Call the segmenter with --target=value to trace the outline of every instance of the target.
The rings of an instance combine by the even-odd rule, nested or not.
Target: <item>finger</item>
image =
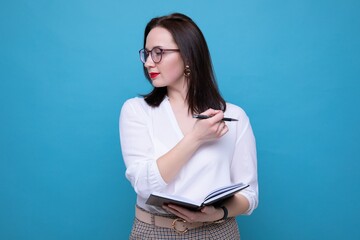
[[[202,208],[201,211],[202,213],[207,214],[211,214],[215,209],[215,207],[213,206],[206,206]]]
[[[222,131],[223,127],[223,121],[221,121],[218,123],[217,132],[220,133]]]
[[[175,211],[179,214],[184,215],[190,215],[192,212],[185,208],[178,206],[179,205],[168,204],[167,207],[174,211]]]
[[[201,115],[205,115],[212,116],[218,113],[220,110],[215,110],[211,108],[210,108],[205,111],[201,113]]]
[[[175,210],[179,212],[189,212],[189,210],[187,209],[174,204],[168,204],[167,206],[170,208]]]
[[[191,218],[188,216],[178,211],[175,211],[177,210],[171,208],[165,207],[166,210],[171,213],[177,216],[178,217],[183,219],[188,222],[192,222]]]
[[[219,134],[227,127],[225,122],[224,121],[220,121],[218,126],[217,133],[219,133]]]
[[[173,210],[174,210],[176,215],[180,217],[189,222],[196,222],[197,220],[197,214],[200,212],[196,211],[192,211],[182,207],[180,207],[176,205],[169,204],[168,207]]]
[[[218,128],[217,128],[215,133],[217,137],[218,138],[222,137],[228,130],[228,129],[227,125],[223,122],[221,122],[218,126]]]
[[[220,137],[226,134],[229,130],[227,125],[225,124],[223,128],[220,133]]]
[[[186,220],[185,217],[187,216],[185,216],[176,210],[165,205],[163,207],[166,211],[171,213],[177,216]]]
[[[224,119],[224,114],[220,109],[217,113],[210,118],[213,123],[222,122],[223,117]]]

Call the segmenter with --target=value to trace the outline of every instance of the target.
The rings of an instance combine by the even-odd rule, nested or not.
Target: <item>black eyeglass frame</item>
[[[166,52],[171,52],[173,51],[178,52],[181,50],[179,49],[165,49],[158,47],[154,47],[153,49],[149,51],[144,48],[139,50],[139,54],[141,62],[145,64],[148,57],[150,56],[154,63],[160,63],[162,59],[163,54]],[[161,55],[159,60],[157,61],[154,60],[153,53],[155,54],[159,54],[159,53],[153,52],[155,50],[160,50],[160,53]],[[146,53],[147,56],[146,57],[144,53]]]

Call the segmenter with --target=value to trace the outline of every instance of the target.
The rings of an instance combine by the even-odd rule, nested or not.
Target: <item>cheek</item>
[[[175,81],[179,79],[184,76],[184,66],[182,62],[179,63],[179,61],[175,61],[171,63],[170,62],[168,66],[167,65],[166,78],[170,80]]]

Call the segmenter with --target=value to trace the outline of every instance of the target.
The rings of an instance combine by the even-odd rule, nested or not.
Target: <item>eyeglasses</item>
[[[159,47],[154,47],[153,49],[149,51],[145,49],[143,49],[139,50],[140,59],[144,64],[146,61],[150,54],[151,56],[151,57],[154,63],[159,63],[161,60],[164,53],[167,52],[174,51],[178,52],[181,50],[177,49],[163,49]]]

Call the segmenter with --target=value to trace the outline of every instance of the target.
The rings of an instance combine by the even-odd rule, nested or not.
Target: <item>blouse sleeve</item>
[[[120,135],[120,139],[123,158],[126,166],[126,177],[131,183],[136,193],[143,198],[147,198],[152,192],[161,190],[166,184],[160,174],[154,154],[153,143],[152,143],[150,134],[151,128],[151,123],[143,105],[140,102],[138,97],[134,99],[131,99],[125,102],[121,110],[119,123]]]
[[[255,139],[250,123],[249,119],[243,111],[242,121],[238,125],[237,133],[238,133],[234,155],[232,162],[231,169],[232,173],[231,174],[233,182],[242,182],[251,186],[239,192],[248,199],[250,205],[248,210],[244,214],[249,216],[258,205],[258,190],[257,167],[257,163],[256,144]]]

